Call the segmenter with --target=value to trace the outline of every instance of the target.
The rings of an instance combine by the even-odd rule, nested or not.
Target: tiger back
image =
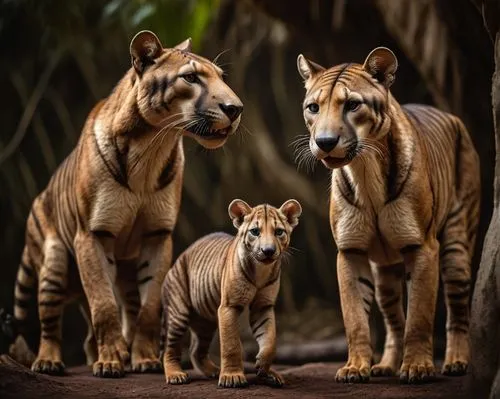
[[[274,306],[278,293],[282,259],[289,245],[292,231],[298,223],[301,212],[300,204],[294,200],[288,200],[278,209],[266,204],[252,208],[242,200],[234,200],[229,207],[229,214],[238,232],[236,237],[223,233],[213,233],[198,240],[181,254],[165,278],[162,297],[166,322],[166,346],[163,360],[166,382],[172,384],[183,384],[189,381],[188,374],[181,369],[182,337],[189,327],[191,338],[190,352],[192,364],[206,376],[212,378],[219,377],[219,387],[239,387],[248,385],[244,374],[238,324],[238,318],[244,308],[249,307],[251,328],[260,348],[256,360],[258,376],[270,385],[280,386],[284,383],[282,377],[270,368],[274,356],[276,340]],[[208,357],[209,347],[218,326],[220,334],[221,356],[221,370]]]
[[[305,82],[306,94],[303,106],[305,122],[310,134],[308,143],[311,155],[332,170],[330,210],[330,224],[338,250],[337,270],[342,309],[349,351],[348,363],[337,372],[337,380],[343,382],[367,381],[369,376],[390,375],[399,371],[402,382],[417,383],[434,377],[433,346],[433,331],[439,274],[443,279],[447,316],[447,347],[442,373],[459,376],[466,372],[469,355],[468,331],[469,323],[470,266],[479,218],[480,187],[479,159],[467,130],[458,117],[429,106],[417,105],[400,105],[390,92],[398,65],[395,55],[387,47],[373,49],[363,64],[347,63],[326,69],[300,55],[298,59],[298,70]],[[374,295],[383,316],[386,329],[385,348],[380,362],[371,367],[372,355],[368,318]],[[407,278],[408,296],[407,321],[403,309],[403,276]]]

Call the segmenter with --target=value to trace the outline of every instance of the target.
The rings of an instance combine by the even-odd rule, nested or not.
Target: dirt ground
[[[52,377],[33,373],[28,369],[16,364],[8,362],[0,364],[0,398],[91,398],[95,397],[110,398],[254,398],[357,398],[464,398],[465,377],[441,377],[433,383],[415,386],[400,385],[396,378],[381,378],[373,379],[367,384],[348,385],[336,383],[333,379],[340,363],[312,363],[297,367],[278,367],[287,381],[285,387],[278,389],[257,385],[255,375],[248,374],[250,387],[242,389],[222,389],[217,387],[217,381],[203,379],[193,371],[191,384],[181,386],[171,386],[164,384],[163,374],[128,374],[122,379],[98,379],[92,376],[89,368],[83,366],[69,369],[66,377]]]

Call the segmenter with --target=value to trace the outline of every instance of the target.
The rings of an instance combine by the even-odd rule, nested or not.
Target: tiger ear
[[[297,61],[297,68],[299,73],[304,80],[308,80],[309,79],[316,74],[324,70],[325,68],[318,64],[305,58],[302,54],[299,54]]]
[[[244,201],[239,199],[235,199],[229,204],[228,211],[229,215],[233,222],[233,225],[237,228],[239,228],[243,222],[245,216],[250,214],[252,208]]]
[[[192,40],[190,37],[188,38],[174,47],[176,49],[187,52],[192,52]]]
[[[292,228],[295,228],[298,224],[298,219],[302,213],[302,208],[299,202],[294,199],[290,199],[281,206],[279,210],[284,214]]]
[[[367,57],[362,68],[388,89],[393,83],[395,79],[395,73],[398,67],[398,62],[394,53],[389,49],[385,47],[378,47],[371,51]]]
[[[131,41],[130,46],[130,53],[132,60],[132,64],[137,73],[141,74],[147,66],[153,64],[155,59],[161,55],[163,48],[161,43],[157,36],[152,32],[144,29],[136,34]]]

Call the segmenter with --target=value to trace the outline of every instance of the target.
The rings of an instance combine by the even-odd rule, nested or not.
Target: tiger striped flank
[[[415,383],[433,378],[435,373],[433,357],[433,331],[439,276],[442,278],[447,312],[447,339],[446,352],[442,373],[449,375],[462,375],[466,372],[469,359],[469,306],[471,266],[479,217],[480,189],[480,170],[479,159],[469,134],[459,118],[430,106],[415,104],[400,105],[390,92],[398,65],[395,54],[384,46],[370,52],[363,65],[350,63],[326,69],[300,55],[297,62],[299,72],[304,80],[306,91],[303,109],[305,123],[310,133],[309,147],[311,155],[331,170],[330,224],[338,250],[337,267],[341,304],[349,350],[347,364],[338,371],[336,378],[341,382],[359,382],[368,380],[370,376],[391,375],[399,371],[402,382]],[[386,333],[385,347],[380,363],[371,366],[372,354],[368,318],[374,296],[384,318]],[[407,276],[408,308],[406,319],[403,309],[402,283]]]
[[[56,170],[45,189],[34,201],[27,221],[25,246],[18,272],[15,293],[15,317],[21,326],[26,318],[29,301],[38,282],[37,300],[41,329],[40,345],[37,357],[31,365],[34,371],[51,374],[62,374],[64,370],[61,354],[61,320],[65,304],[77,300],[89,327],[84,346],[88,364],[93,366],[93,375],[100,377],[123,377],[125,364],[130,360],[134,372],[161,372],[161,363],[159,358],[161,286],[172,259],[172,236],[180,206],[184,163],[183,136],[190,137],[209,150],[221,147],[238,128],[243,107],[240,100],[222,79],[223,71],[209,60],[192,53],[190,38],[172,48],[164,48],[153,31],[141,31],[132,39],[130,45],[131,67],[109,95],[95,106],[88,117],[77,145]],[[22,333],[16,340],[20,345],[24,340]]]
[[[170,384],[183,384],[189,382],[189,375],[181,369],[182,338],[189,327],[191,338],[190,355],[193,366],[209,378],[219,378],[219,387],[242,387],[248,384],[244,375],[238,319],[245,307],[249,307],[251,329],[259,347],[256,362],[258,377],[268,384],[274,386],[283,386],[283,378],[270,368],[275,352],[276,339],[274,307],[279,289],[282,258],[288,249],[292,232],[298,223],[302,208],[296,200],[288,200],[278,209],[266,204],[252,208],[242,200],[234,200],[229,206],[229,214],[238,230],[236,237],[223,233],[213,233],[198,240],[182,253],[166,276],[162,293],[165,321],[166,343],[163,360],[166,382]],[[219,327],[221,351],[221,369],[215,365],[208,355],[210,344],[217,327]]]

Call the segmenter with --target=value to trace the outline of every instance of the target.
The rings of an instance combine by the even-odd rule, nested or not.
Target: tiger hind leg
[[[46,238],[44,245],[44,261],[40,271],[38,293],[38,303],[39,315],[41,326],[41,337],[38,355],[32,366],[33,371],[47,374],[60,375],[64,373],[65,366],[62,361],[61,349],[62,329],[62,315],[66,298],[67,280],[67,273],[68,255],[63,243],[57,238],[53,236]]]
[[[165,378],[167,384],[185,384],[189,382],[189,377],[187,373],[182,370],[181,361],[183,338],[190,322],[190,305],[188,296],[182,285],[182,280],[177,279],[177,274],[175,268],[167,276],[166,283],[163,287],[162,291],[163,307],[165,316],[164,320],[166,331],[166,342],[163,357],[163,365]],[[175,281],[169,284],[172,279]]]
[[[440,262],[447,312],[447,321],[446,326],[447,336],[446,353],[442,373],[446,375],[464,375],[467,370],[470,355],[469,340],[469,301],[471,285],[470,254],[469,243],[467,238],[464,207],[457,206],[455,211],[452,210],[444,228],[441,240]]]
[[[405,267],[403,263],[384,266],[378,266],[373,269],[376,286],[375,294],[378,305],[383,316],[386,332],[384,351],[380,362],[372,366],[371,371],[371,376],[386,376],[395,375],[400,366],[403,352],[404,335],[405,319],[403,306],[402,285],[402,279],[405,271]]]
[[[209,349],[215,332],[217,328],[217,323],[199,318],[192,320],[190,331],[191,337],[190,358],[193,366],[209,378],[218,378],[219,376],[220,368],[209,358]]]

